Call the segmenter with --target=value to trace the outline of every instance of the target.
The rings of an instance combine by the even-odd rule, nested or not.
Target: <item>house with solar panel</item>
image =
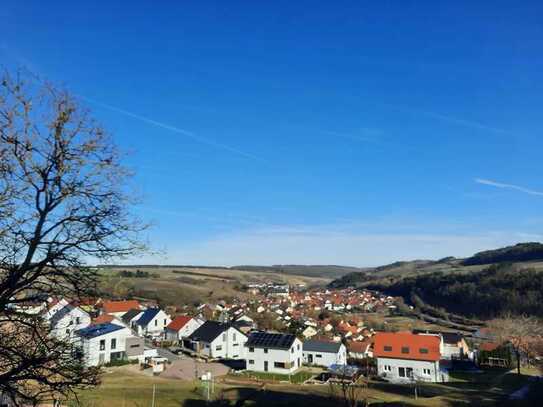
[[[347,353],[345,345],[340,342],[325,341],[319,340],[308,340],[303,343],[303,357],[304,363],[311,365],[327,367],[334,365],[343,365],[347,364]]]
[[[132,327],[135,332],[138,336],[143,336],[156,338],[164,336],[165,330],[171,320],[170,316],[162,310],[158,308],[149,308],[144,311],[141,314],[133,324]]]
[[[281,374],[290,374],[299,369],[302,365],[302,343],[295,335],[289,334],[260,332],[256,332],[251,334],[245,344],[246,352],[246,369],[251,371],[262,372],[267,372]]]
[[[88,366],[96,366],[106,364],[116,360],[131,359],[140,359],[143,354],[143,339],[134,337],[129,328],[116,324],[106,323],[104,324],[92,325],[86,328],[75,331],[75,335],[77,339],[76,345],[84,355],[85,364]]]
[[[247,340],[247,336],[234,325],[216,321],[205,321],[202,325],[193,332],[188,338],[191,347],[197,354],[214,359],[245,359],[245,354],[244,344]]]

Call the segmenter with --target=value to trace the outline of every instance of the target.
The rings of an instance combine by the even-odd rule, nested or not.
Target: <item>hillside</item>
[[[497,263],[510,262],[543,261],[543,244],[536,242],[531,242],[529,243],[520,243],[516,245],[498,249],[485,251],[477,253],[473,256],[464,260],[463,265],[484,265]]]
[[[350,273],[363,271],[364,269],[355,267],[332,265],[280,265],[266,266],[244,265],[231,267],[232,269],[244,271],[259,272],[281,274],[286,274],[306,276],[328,278],[337,278]]]
[[[402,261],[395,262],[387,265],[361,270],[341,276],[330,283],[330,286],[336,288],[365,284],[369,281],[383,279],[399,278],[437,272],[460,272],[464,273],[481,271],[484,267],[492,264],[505,263],[522,263],[538,261],[543,261],[543,244],[539,243],[532,242],[528,243],[520,243],[515,245],[497,249],[480,252],[475,254],[469,258],[461,259],[453,257],[446,257],[439,260],[424,260]]]
[[[538,270],[520,265],[503,264],[492,265],[482,271],[470,273],[445,273],[439,272],[404,278],[388,283],[384,282],[368,284],[368,288],[383,291],[390,295],[403,297],[405,301],[423,309],[424,305],[432,307],[443,308],[448,312],[471,317],[484,318],[492,318],[504,313],[525,314],[543,316],[543,271]]]
[[[213,270],[228,272],[229,271],[235,272],[266,273],[273,275],[290,275],[334,279],[350,273],[362,271],[366,269],[354,267],[333,265],[276,265],[270,266],[248,265],[242,265],[229,267],[223,266],[209,266],[187,265],[101,265],[100,268],[107,269],[117,269],[121,268],[128,269],[139,269],[156,270],[156,271],[176,269]]]

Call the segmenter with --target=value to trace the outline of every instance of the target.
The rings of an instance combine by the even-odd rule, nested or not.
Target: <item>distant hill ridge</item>
[[[361,270],[341,276],[330,283],[330,287],[339,288],[365,283],[371,280],[388,277],[394,277],[399,278],[405,276],[424,273],[441,271],[445,272],[460,271],[465,267],[474,266],[481,266],[504,263],[519,263],[531,261],[543,261],[543,244],[536,242],[527,242],[492,250],[479,252],[468,258],[460,259],[453,257],[446,257],[436,261],[430,260],[399,261],[386,265]]]
[[[520,243],[515,245],[493,250],[482,251],[469,258],[465,259],[463,262],[464,265],[482,265],[507,262],[518,262],[543,260],[543,244],[536,242],[529,242],[527,243]]]

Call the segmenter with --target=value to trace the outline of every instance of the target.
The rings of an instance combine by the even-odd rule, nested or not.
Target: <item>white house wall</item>
[[[245,359],[245,349],[244,345],[247,340],[246,336],[235,328],[230,327],[229,329],[220,335],[211,343],[210,352],[210,356],[214,358],[235,359]]]
[[[87,366],[96,366],[102,363],[109,363],[111,360],[111,353],[122,352],[126,352],[126,338],[132,336],[130,330],[125,328],[113,332],[89,339],[81,338],[81,347],[85,357],[85,362]],[[105,349],[100,351],[100,341],[105,339]],[[111,348],[111,339],[116,339],[116,343],[115,350]],[[103,355],[103,360],[100,362],[100,355]]]
[[[322,366],[329,367],[334,364],[338,364],[342,365],[347,363],[346,349],[344,345],[341,346],[337,353],[327,352],[304,351],[303,353],[304,363],[309,364],[309,356],[312,355],[312,365]]]
[[[379,357],[377,360],[378,375],[393,382],[412,382],[412,379],[405,377],[399,377],[399,370],[400,367],[413,369],[413,375],[417,381],[436,382],[440,382],[447,381],[447,377],[440,371],[439,362],[387,358],[383,358]],[[423,369],[429,369],[429,374],[424,374]],[[387,369],[389,365],[390,370]]]
[[[247,370],[262,372],[265,372],[265,361],[268,361],[268,368],[267,372],[279,374],[291,374],[300,368],[303,360],[302,343],[296,338],[291,348],[287,350],[273,349],[269,348],[267,353],[264,352],[264,348],[254,348],[254,352],[250,352],[248,348],[246,348],[246,366]],[[289,363],[291,367],[289,368],[279,368],[274,365],[275,362],[284,363]]]

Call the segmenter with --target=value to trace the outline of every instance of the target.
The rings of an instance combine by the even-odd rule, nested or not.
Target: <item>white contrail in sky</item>
[[[93,104],[138,120],[154,126],[162,128],[183,135],[203,144],[228,151],[235,154],[254,160],[261,161],[261,162],[266,161],[261,158],[251,154],[207,138],[201,137],[190,131],[183,129],[164,123],[145,117],[123,109],[107,104],[95,100],[84,96],[78,95],[78,97]]]
[[[433,118],[461,126],[473,128],[488,131],[495,133],[502,134],[512,134],[509,131],[477,122],[454,117],[430,111],[401,106],[389,104],[381,104],[384,106],[403,111],[415,114],[418,114]]]
[[[494,187],[506,189],[511,189],[532,195],[543,196],[543,192],[538,191],[519,186],[511,184],[508,184],[486,179],[476,178],[474,181],[477,183]]]

